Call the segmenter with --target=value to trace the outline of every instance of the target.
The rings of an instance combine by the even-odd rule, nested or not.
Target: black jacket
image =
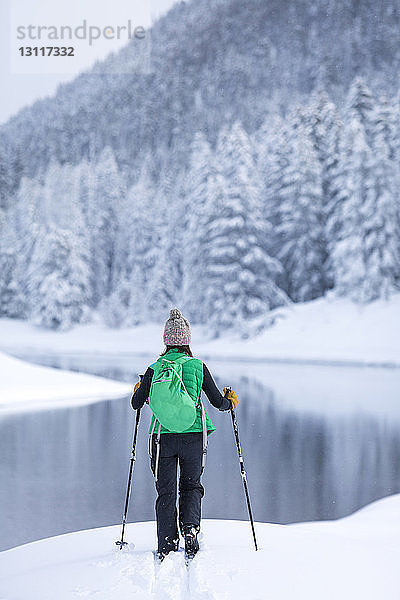
[[[218,389],[206,365],[203,362],[203,380],[202,389],[213,406],[221,411],[231,410],[232,405],[231,401],[223,396]],[[144,375],[140,386],[133,395],[131,401],[132,406],[135,410],[142,407],[148,398],[149,396],[152,379],[154,371],[149,366]]]

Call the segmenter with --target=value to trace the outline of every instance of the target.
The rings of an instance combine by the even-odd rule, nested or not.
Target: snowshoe
[[[162,548],[159,549],[155,554],[159,561],[162,562],[167,555],[171,552],[175,552],[179,550],[179,538],[178,538],[171,540],[168,538],[166,538],[165,543]]]
[[[199,543],[197,537],[198,533],[198,529],[197,527],[189,525],[184,527],[182,531],[185,543],[185,556],[186,560],[190,560],[194,558],[199,549]]]
[[[159,561],[157,562],[162,562],[167,555],[168,553],[157,551],[158,552],[154,552],[154,557]]]

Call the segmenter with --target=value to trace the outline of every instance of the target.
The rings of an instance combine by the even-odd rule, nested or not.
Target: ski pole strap
[[[160,446],[161,428],[161,424],[160,422],[158,429],[156,441],[156,450],[155,471],[155,482],[159,481],[158,480],[159,457],[160,453]]]
[[[201,405],[202,415],[202,429],[203,441],[202,460],[202,464],[201,475],[203,472],[205,467],[207,450],[208,441],[208,437],[205,411],[203,403],[200,399],[200,395],[199,397],[200,405]]]
[[[154,417],[152,428],[150,433],[149,436],[148,453],[150,458],[152,458],[152,441],[156,423],[156,418]]]

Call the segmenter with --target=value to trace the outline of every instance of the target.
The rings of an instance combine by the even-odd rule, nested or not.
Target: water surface
[[[374,500],[400,491],[400,411],[398,407],[400,370],[335,367],[233,364],[209,362],[220,386],[229,384],[239,392],[240,402],[237,416],[255,518],[260,521],[280,523],[337,518],[348,514]],[[71,531],[120,523],[126,487],[132,434],[135,414],[126,398],[77,407],[61,408],[5,415],[0,418],[0,550],[37,539]],[[203,479],[206,491],[202,513],[206,518],[247,519],[247,513],[229,413],[219,413],[204,400],[217,430],[210,438],[206,470]],[[136,464],[129,515],[131,521],[153,520],[155,492],[147,454],[147,433],[150,414],[147,405],[142,412]],[[125,381],[135,381],[151,358],[107,357],[102,358],[35,356],[35,362],[99,374]]]

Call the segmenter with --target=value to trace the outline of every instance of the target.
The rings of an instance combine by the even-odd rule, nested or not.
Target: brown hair
[[[159,356],[164,356],[168,351],[172,349],[176,349],[179,352],[185,353],[191,357],[193,357],[193,355],[189,345],[167,345],[165,351]]]

